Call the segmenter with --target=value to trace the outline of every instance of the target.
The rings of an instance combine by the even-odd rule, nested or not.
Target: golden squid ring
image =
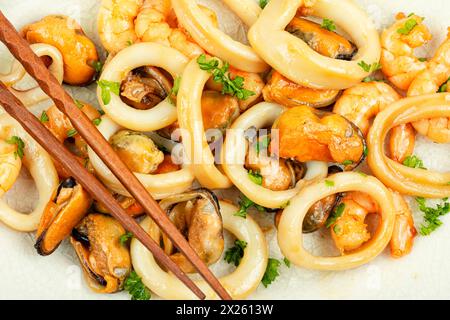
[[[174,79],[180,76],[189,60],[182,54],[176,50],[156,43],[139,43],[126,48],[121,51],[115,56],[111,60],[105,67],[100,80],[105,80],[117,83],[121,83],[130,71],[139,67],[146,66],[154,66],[159,67],[169,72]],[[106,106],[102,99],[102,90],[99,85],[97,91],[98,99],[102,108],[108,116],[118,124],[131,130],[140,131],[154,131],[165,127],[175,122],[177,118],[177,113],[176,108],[171,102],[168,97],[153,108],[146,110],[139,110],[131,107],[124,103],[119,96],[111,93],[111,100]]]
[[[26,107],[30,107],[35,104],[48,99],[48,96],[42,91],[40,87],[35,87],[25,90],[20,90],[12,87],[25,77],[26,72],[22,65],[15,59],[8,74],[0,74],[0,79],[8,88]],[[53,74],[60,84],[63,82],[64,70],[63,58],[62,55],[58,49],[50,45],[39,43],[30,45],[35,54],[40,57],[48,56],[53,60],[48,70]]]
[[[57,173],[51,158],[44,149],[35,142],[23,129],[18,122],[6,114],[0,115],[0,134],[2,138],[6,140],[11,138],[12,136],[16,136],[22,139],[25,145],[24,150],[24,155],[22,162],[29,171],[35,182],[39,195],[39,200],[34,209],[31,213],[21,213],[10,207],[4,200],[0,199],[0,220],[8,226],[18,231],[29,232],[36,230],[40,221],[42,215],[48,203],[53,197],[59,182]],[[15,180],[20,170],[20,159],[19,166],[17,172],[9,176]],[[0,195],[2,195],[8,190],[2,190]],[[2,167],[2,179],[5,174]],[[13,182],[11,180],[8,186],[12,186]],[[6,170],[15,170],[13,167]]]
[[[243,219],[233,215],[238,209],[237,207],[221,200],[220,205],[224,228],[233,234],[240,240],[247,242],[247,246],[241,261],[239,265],[234,272],[218,279],[233,299],[244,299],[257,288],[265,272],[268,260],[268,248],[264,234],[258,224],[250,217]],[[133,239],[131,243],[131,254],[133,267],[148,288],[159,296],[165,299],[196,299],[196,297],[181,281],[172,274],[165,271],[158,265],[153,256],[137,239]],[[159,241],[159,232],[158,228],[150,218],[146,218],[141,224],[144,229],[148,231],[155,241]],[[204,280],[194,281],[198,287],[203,291],[208,299],[216,299],[219,297]]]
[[[377,115],[368,136],[368,144],[369,150],[368,163],[373,173],[387,186],[403,194],[428,198],[442,198],[450,196],[450,173],[440,173],[427,170],[410,168],[402,165],[390,159],[385,155],[384,144],[385,139],[389,131],[393,128],[399,125],[425,119],[440,117],[450,117],[450,94],[441,93],[407,98],[401,100],[393,104]]]
[[[325,178],[328,173],[328,168],[327,163],[323,162],[313,161],[307,163],[307,172],[304,178],[298,182],[294,188],[283,191],[273,191],[255,183],[249,178],[248,172],[244,167],[248,143],[245,137],[245,130],[255,126],[256,129],[265,128],[272,125],[285,109],[277,104],[263,102],[256,105],[240,116],[233,124],[231,128],[227,133],[222,154],[223,158],[223,169],[236,187],[246,196],[254,202],[262,206],[270,208],[279,208],[283,206],[305,186],[315,180]]]
[[[278,243],[284,256],[297,266],[312,269],[334,271],[355,268],[372,260],[382,252],[389,243],[394,229],[395,215],[392,194],[381,182],[373,177],[350,172],[335,174],[326,179],[333,182],[333,186],[321,181],[304,188],[298,195],[291,199],[290,204],[283,212],[278,227]],[[318,201],[330,195],[349,191],[360,191],[368,194],[380,205],[380,221],[372,239],[357,250],[343,256],[333,257],[318,257],[307,252],[303,246],[302,229],[303,221],[309,209]]]
[[[236,68],[243,71],[258,73],[266,71],[269,67],[255,52],[251,47],[234,40],[214,25],[194,0],[172,0],[172,4],[177,17],[181,24],[198,44],[208,52],[229,63]]]
[[[195,178],[189,168],[185,166],[180,170],[172,172],[160,174],[148,174],[134,173],[137,177],[154,198],[161,199],[170,195],[181,193],[190,188]],[[125,196],[131,196],[119,181],[89,146],[88,151],[89,158],[96,173],[108,188],[115,192]],[[97,127],[107,141],[117,132],[123,129],[121,126],[115,123],[107,116],[103,116],[101,122]]]
[[[315,16],[331,19],[352,37],[359,49],[353,61],[347,61],[329,58],[316,52],[300,39],[285,31],[286,27],[295,16],[298,9],[305,4],[306,0],[278,0],[269,2],[255,23],[250,29],[248,36],[251,44],[254,49],[268,64],[292,81],[303,86],[319,89],[344,89],[354,86],[370,74],[357,65],[363,61],[369,64],[378,63],[380,59],[381,49],[378,33],[368,16],[350,0],[317,0],[311,7]]]
[[[181,129],[182,141],[187,159],[194,172],[195,176],[202,186],[211,189],[224,189],[232,186],[231,181],[215,166],[215,159],[208,144],[203,123],[201,101],[204,86],[210,77],[209,73],[200,69],[196,60],[194,58],[187,66],[184,72],[177,98],[178,120]]]

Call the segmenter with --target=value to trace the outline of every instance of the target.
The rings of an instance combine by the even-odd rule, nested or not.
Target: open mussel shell
[[[87,213],[92,203],[92,198],[73,178],[69,178],[61,182],[57,190],[56,195],[48,204],[45,209],[38,228],[37,235],[37,240],[35,244],[35,248],[40,255],[49,255],[55,251],[63,240],[70,236],[72,230],[81,220]]]
[[[82,267],[88,281],[89,286],[95,291],[103,293],[113,293],[119,291],[122,287],[124,281],[131,270],[131,260],[128,248],[120,243],[120,237],[125,233],[125,229],[121,226],[119,222],[110,216],[95,213],[91,213],[82,220],[80,224],[73,229],[70,240],[80,261]]]

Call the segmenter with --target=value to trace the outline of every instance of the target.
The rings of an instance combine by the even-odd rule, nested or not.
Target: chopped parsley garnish
[[[426,62],[427,60],[427,58],[419,58],[417,59],[421,62]]]
[[[351,165],[354,163],[352,160],[344,160],[346,161],[342,162],[342,165],[346,166]]]
[[[412,30],[418,25],[417,21],[413,18],[407,19],[403,27],[400,28],[396,31],[400,34],[405,35],[409,35]]]
[[[80,109],[82,109],[84,106],[84,104],[80,101],[76,99],[75,98],[74,102],[76,106]]]
[[[102,119],[101,118],[97,118],[93,120],[92,119],[92,123],[96,126],[98,126],[102,121]]]
[[[263,9],[265,8],[269,1],[270,0],[259,0],[259,6]]]
[[[448,88],[448,84],[450,83],[450,76],[449,78],[445,83],[441,85],[438,91],[440,93],[442,93],[447,92]]]
[[[239,200],[240,209],[233,215],[241,217],[245,219],[247,215],[248,211],[249,208],[254,207],[260,212],[264,212],[265,210],[265,208],[257,204],[256,204],[245,196],[246,195],[242,195],[240,202]]]
[[[284,209],[288,207],[290,204],[290,200],[287,201],[287,202],[280,206],[280,209]]]
[[[385,80],[381,79],[377,79],[373,77],[370,76],[366,77],[361,81],[365,83],[372,82],[386,82]]]
[[[442,225],[442,221],[439,218],[449,213],[450,211],[450,203],[446,201],[449,199],[443,199],[444,203],[442,204],[438,204],[435,208],[427,207],[425,198],[419,197],[415,199],[419,206],[420,211],[424,212],[424,217],[425,223],[420,226],[420,234],[424,236],[428,236],[434,231]]]
[[[78,134],[77,130],[72,128],[73,129],[68,130],[66,134],[69,138],[74,136]]]
[[[92,66],[97,73],[100,73],[102,71],[103,67],[103,63],[100,61],[94,61],[92,64]]]
[[[321,27],[322,28],[327,30],[333,32],[336,30],[336,27],[333,20],[325,18],[322,22]]]
[[[372,64],[368,64],[364,61],[360,61],[358,64],[365,72],[369,72],[372,73],[377,71],[381,69],[382,67],[380,62],[376,62]]]
[[[182,78],[180,76],[175,78],[173,86],[171,90],[171,94],[176,96],[178,93],[180,86],[181,80]]]
[[[267,267],[261,282],[266,288],[279,276],[278,268],[280,267],[281,263],[278,259],[269,258],[268,261]]]
[[[341,217],[345,209],[345,205],[344,203],[340,203],[335,209],[332,214],[327,220],[326,225],[327,228],[331,227],[337,220],[340,216]]]
[[[289,268],[291,267],[291,262],[285,257],[283,260],[284,264]]]
[[[369,150],[367,146],[364,146],[364,148],[363,153],[365,157],[367,157],[369,153]]]
[[[227,263],[232,264],[233,264],[237,267],[240,263],[242,258],[244,255],[244,251],[247,246],[247,242],[245,241],[239,240],[235,240],[234,245],[234,246],[228,249],[225,253],[224,259]]]
[[[132,271],[125,280],[124,283],[124,289],[130,293],[132,301],[133,300],[150,300],[151,296],[151,294],[149,290],[145,286],[143,283],[141,278],[139,277],[135,271]]]
[[[325,185],[328,187],[334,187],[335,184],[334,181],[329,180],[325,180]]]
[[[97,81],[97,83],[101,89],[101,94],[102,100],[105,105],[109,104],[111,100],[111,93],[112,93],[118,96],[120,95],[120,83],[118,82],[114,82],[106,80],[99,80],[101,81]]]
[[[121,236],[120,235],[119,241],[121,245],[125,245],[133,236],[134,235],[130,232],[126,232],[126,233]]]
[[[15,158],[19,157],[20,158],[22,159],[24,155],[24,150],[25,144],[23,140],[20,137],[16,136],[12,136],[10,139],[6,140],[7,143],[12,144],[16,144],[17,148],[17,149],[14,153]]]
[[[361,176],[365,177],[369,176],[365,173],[360,171],[356,171],[356,173],[360,174]]]
[[[266,150],[268,147],[270,143],[270,137],[268,136],[264,136],[261,140],[256,142],[255,146],[257,154],[259,154],[261,150]]]
[[[197,58],[197,62],[201,70],[207,71],[208,73],[212,74],[214,81],[223,85],[222,94],[228,94],[236,97],[241,100],[245,100],[252,96],[256,94],[251,91],[244,88],[244,77],[237,76],[233,79],[230,78],[229,68],[229,64],[226,62],[223,63],[222,67],[218,67],[220,63],[218,59],[212,57],[209,61],[204,53]]]
[[[250,170],[248,172],[248,176],[251,181],[258,185],[262,185],[263,178],[262,177],[260,173]]]
[[[403,161],[403,165],[404,165],[411,168],[415,168],[426,169],[424,166],[423,161],[419,158],[417,156],[413,155],[414,156],[409,156]]]
[[[48,122],[49,120],[49,118],[45,110],[43,111],[42,112],[40,118],[40,122],[43,123]]]
[[[130,46],[133,45],[133,41],[132,40],[128,40],[126,44],[128,45],[126,46]]]

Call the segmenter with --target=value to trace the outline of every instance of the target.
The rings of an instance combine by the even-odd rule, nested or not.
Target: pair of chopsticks
[[[192,264],[221,299],[232,300],[230,296],[217,279],[188,243],[161,208],[135,176],[121,160],[101,134],[91,122],[76,105],[71,97],[66,92],[31,49],[27,41],[21,37],[17,31],[0,10],[0,40],[5,44],[16,59],[23,65],[25,69],[38,83],[41,88],[54,102],[60,111],[66,114],[77,131],[139,203],[178,249]],[[18,121],[29,134],[54,158],[58,160],[83,187],[96,199],[105,205],[114,217],[145,246],[151,251],[155,258],[159,262],[176,276],[200,299],[205,299],[205,295],[194,283],[164,252],[159,246],[139,225],[134,219],[129,216],[106,188],[76,160],[74,156],[44,127],[34,115],[30,113],[16,97],[8,91],[5,85],[0,82],[0,103],[9,114]]]

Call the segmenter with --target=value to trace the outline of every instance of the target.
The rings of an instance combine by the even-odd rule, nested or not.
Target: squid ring
[[[201,99],[204,86],[210,77],[209,73],[200,69],[195,58],[186,67],[180,86],[177,97],[178,121],[181,129],[182,141],[185,149],[186,155],[194,172],[195,176],[202,186],[211,189],[225,189],[232,186],[231,181],[216,167],[214,157],[208,145],[207,138],[205,134],[202,116]]]
[[[215,26],[213,24],[197,4],[194,0],[173,0],[172,3],[177,17],[181,24],[189,33],[198,44],[208,52],[221,59],[228,62],[233,66],[240,70],[257,73],[264,72],[270,68],[255,52],[252,48],[233,39]]]
[[[21,80],[26,74],[26,72],[22,65],[15,59],[8,74],[0,74],[0,79],[8,88],[26,107],[30,107],[35,104],[48,99],[48,96],[42,91],[40,87],[35,87],[25,90],[19,90],[12,87]],[[48,44],[39,43],[30,45],[35,54],[40,57],[45,56],[49,56],[52,60],[49,70],[55,77],[60,84],[63,82],[64,70],[63,58],[62,55],[58,49]]]
[[[28,214],[21,213],[12,208],[2,199],[0,199],[0,220],[8,226],[18,231],[27,232],[31,232],[37,229],[42,215],[48,203],[53,197],[58,186],[59,181],[57,173],[51,158],[44,149],[25,132],[18,122],[6,114],[0,115],[0,134],[5,140],[10,138],[16,136],[22,139],[25,145],[24,150],[24,155],[22,162],[29,171],[35,182],[39,195],[39,200],[32,212]],[[16,179],[20,169],[20,159],[19,162],[19,167],[15,175]],[[2,195],[8,190],[1,190],[0,195]],[[2,170],[2,176],[6,173]]]
[[[450,116],[450,94],[441,93],[407,98],[398,101],[377,115],[368,136],[368,144],[369,150],[368,163],[375,176],[381,180],[387,186],[403,194],[428,198],[443,198],[450,196],[450,173],[440,173],[427,170],[410,168],[402,165],[388,158],[384,152],[384,141],[390,129],[399,125],[424,119]]]
[[[127,74],[134,69],[143,66],[154,66],[162,68],[169,72],[174,79],[180,76],[189,60],[182,54],[176,50],[156,43],[139,43],[126,48],[113,57],[105,67],[100,80],[105,80],[117,83],[121,83]],[[98,99],[102,108],[109,117],[117,123],[126,128],[137,131],[154,131],[165,127],[175,122],[177,118],[177,114],[176,107],[167,98],[156,106],[147,110],[139,110],[131,107],[124,103],[118,95],[111,94],[111,100],[107,105],[103,102],[102,95],[102,90],[99,85],[97,91]]]
[[[323,181],[318,182],[303,189],[298,195],[291,199],[290,204],[284,211],[279,223],[278,230],[278,244],[285,257],[297,266],[312,269],[334,271],[355,268],[372,260],[382,252],[389,243],[393,232],[395,219],[395,212],[391,193],[377,178],[349,172],[336,174],[327,178],[328,180],[333,182],[333,187]],[[313,255],[306,251],[302,244],[303,240],[302,235],[302,227],[303,221],[310,207],[319,200],[330,195],[348,191],[359,191],[367,193],[379,204],[381,213],[380,214],[381,219],[375,232],[371,240],[363,245],[360,249],[344,256],[334,257],[318,257]]]
[[[296,184],[295,188],[283,191],[272,191],[254,183],[248,176],[248,172],[244,167],[245,160],[248,143],[244,134],[247,129],[253,127],[257,129],[263,128],[271,125],[281,114],[286,109],[276,104],[263,102],[256,105],[244,113],[234,122],[225,139],[223,154],[223,168],[225,172],[239,190],[252,201],[262,206],[270,208],[279,208],[283,206],[303,188],[308,184],[315,180],[325,178],[328,173],[328,165],[324,162],[312,161],[307,163],[307,172],[305,177]]]
[[[220,205],[224,228],[231,232],[239,239],[247,242],[247,246],[244,252],[244,255],[239,265],[234,272],[219,279],[219,280],[224,287],[234,299],[244,299],[257,288],[265,272],[268,260],[268,248],[264,234],[256,222],[250,217],[243,219],[233,215],[238,210],[235,206],[221,200]],[[183,283],[172,274],[162,270],[155,260],[153,256],[138,240],[133,239],[131,243],[131,255],[133,267],[137,273],[142,279],[145,285],[159,296],[166,299],[196,299],[196,297]],[[146,230],[150,230],[150,235],[154,237],[155,241],[159,241],[159,232],[156,225],[150,218],[146,218],[140,225]],[[204,280],[194,281],[198,287],[203,291],[208,299],[218,299],[217,295]]]
[[[269,2],[255,23],[250,29],[248,36],[251,44],[254,49],[268,64],[292,81],[304,86],[319,89],[344,89],[354,86],[370,74],[357,64],[364,61],[369,64],[378,63],[380,59],[381,49],[378,33],[374,26],[365,13],[350,0],[318,0],[311,5],[315,16],[328,18],[333,20],[349,34],[358,46],[359,50],[353,61],[346,61],[334,59],[321,55],[313,50],[303,41],[283,30],[294,17],[299,7],[303,6],[307,0],[278,0]]]
[[[148,174],[134,173],[145,187],[152,195],[155,199],[161,199],[170,195],[181,193],[190,188],[194,180],[194,176],[189,168],[184,167],[180,170],[162,174]],[[119,181],[91,148],[89,146],[88,151],[89,158],[96,173],[109,189],[119,194],[126,196],[131,196]],[[107,116],[103,116],[101,123],[96,127],[108,141],[116,132],[124,128],[115,123]]]

